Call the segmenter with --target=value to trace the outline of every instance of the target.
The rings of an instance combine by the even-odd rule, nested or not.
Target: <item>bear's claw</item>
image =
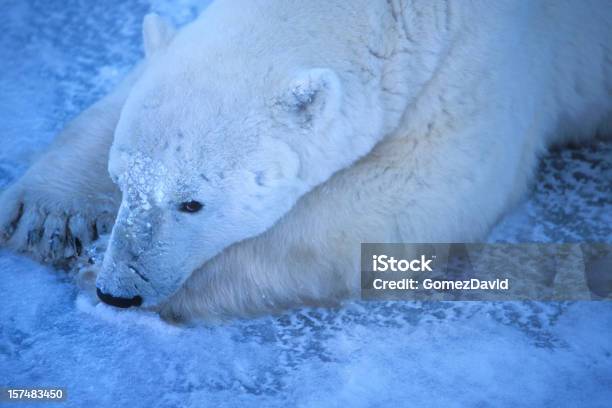
[[[15,232],[18,224],[23,215],[24,211],[24,204],[10,196],[12,192],[8,191],[1,195],[0,196],[0,244],[6,243],[11,238]]]
[[[81,255],[83,248],[98,238],[100,234],[106,234],[111,231],[114,221],[113,215],[108,211],[101,210],[96,213],[81,208],[77,211],[73,205],[63,203],[60,197],[57,202],[53,202],[51,195],[41,197],[37,200],[16,186],[0,194],[0,245],[28,255],[39,261],[56,265],[64,265]]]

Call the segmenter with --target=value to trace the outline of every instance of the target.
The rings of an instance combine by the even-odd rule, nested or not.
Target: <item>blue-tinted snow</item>
[[[402,406],[425,407],[493,406],[612,407],[612,303],[349,303],[341,310],[299,310],[279,316],[223,324],[179,327],[164,323],[154,315],[132,310],[119,312],[103,305],[92,306],[68,276],[4,251],[0,253],[0,386],[65,386],[68,390],[67,407],[106,406],[119,403],[136,407],[219,406]],[[0,188],[18,176],[70,118],[105,93],[141,55],[140,20],[147,11],[154,10],[171,17],[177,24],[190,20],[203,6],[192,0],[170,1],[4,0],[0,22]],[[531,197],[503,220],[490,236],[492,241],[538,241],[543,242],[612,241],[612,144],[601,144],[596,148],[564,149],[545,158]]]

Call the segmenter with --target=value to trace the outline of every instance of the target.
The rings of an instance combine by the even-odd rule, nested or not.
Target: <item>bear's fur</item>
[[[121,298],[142,296],[143,304],[175,317],[251,314],[303,304],[324,304],[360,294],[360,242],[461,242],[481,240],[495,221],[524,194],[541,152],[551,144],[585,139],[610,130],[612,79],[612,9],[605,0],[478,1],[320,0],[305,1],[217,0],[195,21],[177,32],[155,14],[144,18],[145,59],[114,92],[87,110],[65,129],[46,154],[0,197],[0,243],[50,263],[72,257],[99,235],[113,229],[97,285],[102,292]],[[203,208],[193,215],[180,210],[190,201],[202,202]]]

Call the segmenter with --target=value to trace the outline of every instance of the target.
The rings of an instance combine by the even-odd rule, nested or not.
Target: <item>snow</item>
[[[372,406],[453,407],[472,406],[607,407],[612,401],[612,302],[539,303],[535,302],[407,302],[349,302],[339,309],[305,309],[249,320],[181,326],[162,322],[156,315],[138,310],[119,310],[94,302],[79,289],[88,281],[40,265],[5,250],[0,255],[0,386],[67,386],[69,407],[127,405],[135,407],[268,406]],[[194,17],[204,5],[191,0],[163,0],[123,2],[5,0],[0,18],[0,156],[0,188],[17,178],[69,119],[110,89],[141,55],[140,22],[146,11],[156,10],[180,24]],[[490,241],[517,242],[612,241],[612,143],[553,152],[544,159],[532,196],[501,221],[490,236]]]

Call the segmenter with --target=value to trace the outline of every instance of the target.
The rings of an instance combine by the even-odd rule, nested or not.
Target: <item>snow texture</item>
[[[302,309],[278,316],[210,325],[171,326],[152,314],[136,310],[119,311],[81,296],[72,277],[5,251],[0,251],[0,386],[67,386],[68,402],[52,406],[84,407],[113,406],[151,407],[256,406],[297,406],[526,407],[612,407],[612,302],[549,303],[525,302],[497,303],[484,302],[444,303],[349,302],[341,309]],[[206,5],[190,0],[86,1],[4,0],[0,26],[0,188],[17,178],[68,120],[109,90],[142,55],[140,34],[142,17],[151,9],[169,17],[178,24],[191,20]],[[531,196],[491,232],[491,242],[612,242],[612,143],[554,151],[544,159]]]

